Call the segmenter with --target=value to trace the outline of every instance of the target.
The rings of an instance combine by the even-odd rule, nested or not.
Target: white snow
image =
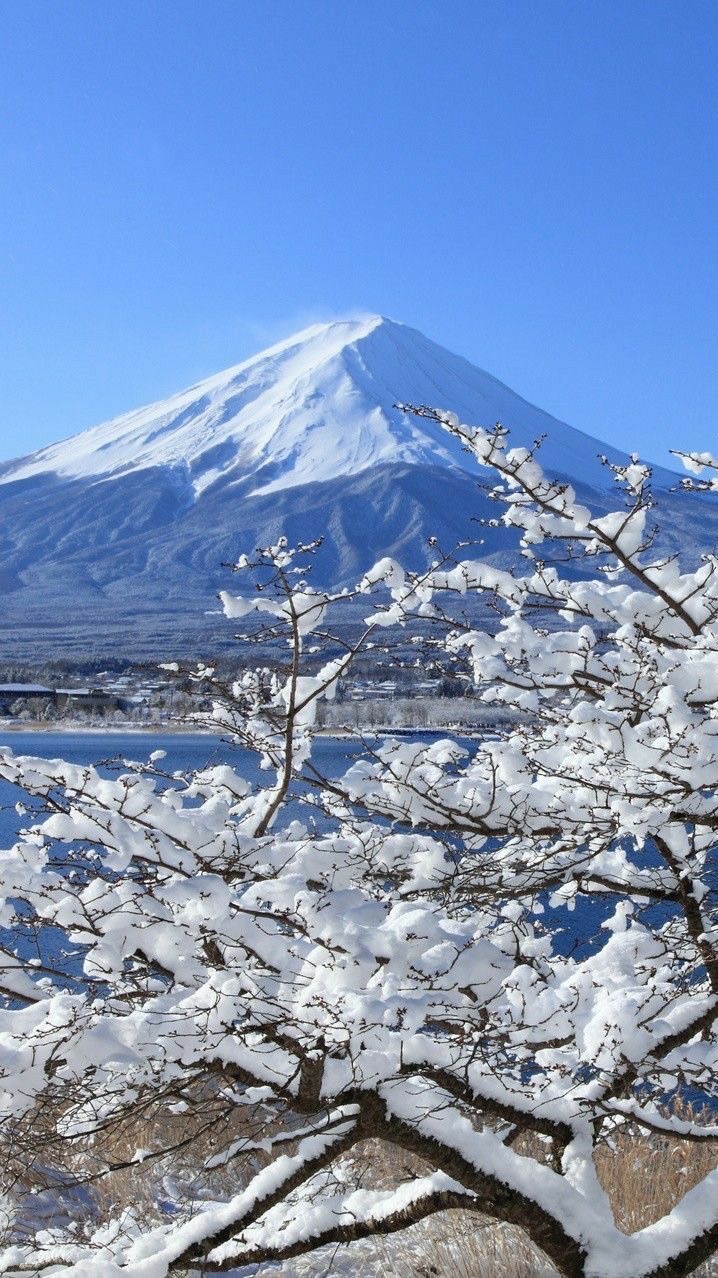
[[[189,502],[219,480],[248,481],[244,495],[272,492],[349,475],[387,463],[432,464],[476,471],[474,461],[459,444],[434,423],[418,420],[397,408],[396,401],[450,404],[467,420],[490,427],[499,419],[514,432],[513,439],[529,444],[545,431],[550,435],[541,457],[545,465],[607,487],[613,478],[597,460],[599,450],[618,462],[621,455],[533,407],[493,377],[429,341],[414,329],[376,315],[315,325],[249,359],[160,402],[132,411],[0,468],[0,484],[53,473],[66,478],[103,479],[157,467],[169,471]]]

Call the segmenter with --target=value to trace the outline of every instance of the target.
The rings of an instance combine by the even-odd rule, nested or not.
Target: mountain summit
[[[162,468],[176,471],[196,499],[215,483],[255,477],[249,496],[333,480],[388,463],[455,466],[472,471],[472,464],[458,443],[433,424],[407,416],[395,407],[397,399],[450,408],[465,420],[491,424],[500,419],[514,430],[517,442],[526,443],[546,432],[545,460],[585,479],[597,474],[597,442],[533,407],[496,379],[425,338],[420,332],[375,314],[364,318],[314,325],[247,360],[162,401],[115,418],[0,469],[0,484],[49,473],[73,479],[106,479],[135,471]],[[603,445],[600,451],[620,455]]]
[[[417,567],[425,559],[427,538],[433,534],[448,546],[472,533],[472,515],[494,513],[476,484],[481,473],[457,442],[436,426],[398,410],[397,401],[449,408],[465,421],[489,426],[498,420],[511,429],[513,443],[528,445],[545,434],[541,460],[548,470],[568,479],[595,504],[606,505],[613,479],[597,455],[621,462],[623,455],[532,406],[499,381],[405,325],[374,315],[313,326],[243,362],[153,405],[123,415],[21,459],[0,465],[0,580],[7,604],[0,657],[21,657],[37,653],[112,651],[120,641],[135,654],[206,652],[222,631],[208,618],[217,588],[227,583],[221,564],[285,532],[292,539],[325,538],[317,569],[319,579],[337,584],[351,581],[381,555],[390,553]],[[506,533],[496,530],[485,550],[504,561],[510,555]],[[657,483],[668,488],[673,476],[657,471]]]

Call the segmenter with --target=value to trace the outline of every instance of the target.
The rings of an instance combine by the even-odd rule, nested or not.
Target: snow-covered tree
[[[718,995],[718,559],[707,554],[692,571],[661,555],[651,539],[649,473],[637,460],[615,470],[618,510],[592,515],[571,489],[544,476],[535,450],[510,449],[505,431],[466,427],[447,414],[419,409],[454,434],[495,477],[501,520],[519,531],[526,572],[510,574],[478,559],[443,559],[416,575],[385,559],[364,579],[366,631],[343,645],[326,627],[344,598],[313,590],[303,569],[312,548],[273,547],[236,566],[259,577],[255,593],[222,596],[228,618],[264,617],[287,642],[287,669],[258,670],[225,687],[204,667],[194,676],[215,690],[217,727],[260,755],[268,782],[254,786],[228,766],[163,778],[159,758],[108,777],[92,768],[1,753],[0,774],[44,806],[2,858],[3,926],[0,1105],[6,1147],[5,1234],[0,1270],[114,1278],[159,1278],[196,1267],[208,1275],[400,1228],[450,1206],[519,1224],[564,1276],[678,1278],[718,1247],[718,1170],[691,1189],[666,1217],[630,1236],[620,1232],[597,1172],[596,1153],[627,1126],[702,1143],[717,1139]],[[486,703],[513,710],[500,731],[476,740],[371,740],[341,778],[323,778],[311,754],[317,704],[332,695],[359,648],[416,619],[434,622],[453,661],[467,663]],[[127,1164],[151,1176],[190,1142],[201,1152],[192,1186],[177,1187],[169,1213],[152,1224],[129,1207],[73,1230],[57,1222],[28,1240],[26,1187],[41,1184],[44,1167],[89,1191]],[[378,1141],[399,1151],[411,1174],[392,1186],[365,1174]],[[110,1157],[107,1133],[130,1130],[140,1116],[151,1134],[149,1145]],[[491,628],[472,623],[467,595],[490,603]],[[358,1150],[366,1170],[361,1186],[350,1180]]]

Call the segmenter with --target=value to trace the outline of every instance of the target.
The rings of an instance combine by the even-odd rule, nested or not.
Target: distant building
[[[108,711],[124,708],[125,701],[114,693],[92,688],[61,688],[55,689],[39,684],[6,683],[0,685],[0,714],[7,714],[19,701],[29,707],[35,703],[39,705],[50,703],[60,711],[84,710],[89,712]]]
[[[43,702],[55,700],[55,691],[48,687],[37,684],[8,683],[0,685],[0,711],[7,712],[18,700]]]
[[[59,708],[76,708],[90,711],[101,710],[114,710],[123,707],[124,703],[122,699],[111,692],[93,688],[67,688],[55,690],[55,695]]]

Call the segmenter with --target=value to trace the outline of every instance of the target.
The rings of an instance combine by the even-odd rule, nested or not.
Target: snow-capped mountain
[[[350,581],[379,555],[390,552],[415,564],[422,561],[427,536],[437,534],[446,545],[471,533],[471,516],[486,512],[486,500],[476,485],[481,473],[458,443],[437,427],[397,410],[397,401],[445,406],[467,421],[487,425],[501,419],[517,443],[527,444],[544,435],[543,464],[605,504],[612,481],[598,454],[619,462],[623,455],[532,406],[499,381],[404,325],[376,316],[314,326],[166,400],[126,414],[21,459],[0,465],[0,580],[6,599],[1,656],[21,655],[29,647],[109,650],[122,636],[137,652],[175,645],[177,650],[206,648],[219,624],[206,620],[217,588],[227,582],[220,564],[284,532],[301,539],[323,535],[325,542],[318,570],[325,580]],[[506,556],[506,539],[498,532],[486,552]],[[656,484],[669,488],[675,477],[659,470]]]
[[[193,500],[217,483],[255,477],[248,497],[308,484],[328,482],[388,463],[472,467],[459,445],[436,426],[407,416],[394,407],[399,394],[405,402],[450,404],[458,414],[483,423],[508,422],[522,443],[546,431],[545,461],[583,478],[598,477],[597,442],[528,404],[493,377],[433,343],[417,331],[376,315],[360,319],[315,325],[248,360],[167,399],[116,418],[20,460],[0,466],[0,484],[51,473],[64,478],[100,480],[158,467],[174,474]]]

